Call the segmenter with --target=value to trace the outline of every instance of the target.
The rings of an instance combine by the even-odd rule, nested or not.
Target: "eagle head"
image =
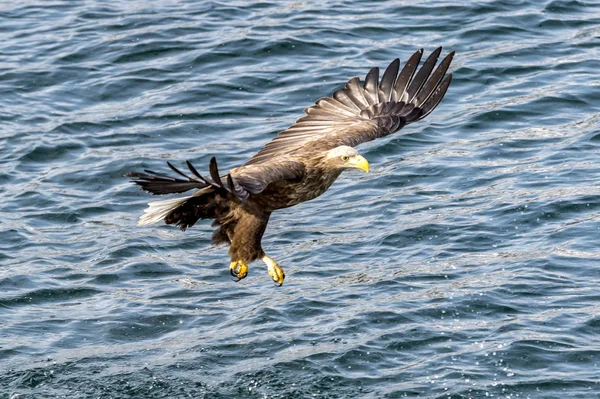
[[[339,146],[328,151],[326,155],[326,162],[328,166],[333,169],[343,169],[355,168],[363,170],[368,173],[369,169],[369,162],[353,148],[349,146]]]

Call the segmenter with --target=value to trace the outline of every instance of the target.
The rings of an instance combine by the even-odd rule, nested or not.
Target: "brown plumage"
[[[197,189],[191,196],[163,201],[151,202],[138,224],[145,225],[163,220],[168,224],[175,224],[183,230],[193,226],[199,219],[212,219],[215,230],[212,239],[213,244],[229,244],[231,260],[230,272],[239,279],[246,277],[248,263],[262,258],[268,266],[268,272],[276,283],[283,284],[283,269],[263,252],[261,240],[272,212],[313,199],[324,193],[346,168],[368,169],[368,162],[351,147],[396,132],[407,124],[420,120],[429,114],[441,101],[451,81],[451,74],[446,74],[455,52],[448,54],[434,70],[441,51],[438,47],[416,71],[424,50],[415,52],[400,71],[398,59],[392,61],[379,81],[379,68],[372,68],[361,87],[359,78],[352,78],[344,88],[335,92],[332,97],[322,98],[305,110],[306,115],[280,134],[243,165],[230,171],[225,175],[220,174],[214,157],[210,160],[209,170],[210,178],[200,175],[190,162],[186,163],[191,175],[186,175],[168,162],[168,166],[180,177],[173,177],[150,171],[126,174],[136,183],[153,194],[172,194]]]

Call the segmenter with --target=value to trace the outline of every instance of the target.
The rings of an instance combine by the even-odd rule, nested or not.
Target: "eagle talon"
[[[284,274],[283,269],[280,268],[281,272],[280,276],[276,277],[271,276],[273,280],[276,284],[279,287],[283,285],[283,282],[285,278],[285,272]]]
[[[283,269],[278,265],[276,265],[276,267],[268,269],[268,272],[272,279],[277,285],[278,286],[282,286],[283,283],[285,278],[285,274]]]
[[[233,277],[237,278],[236,282],[240,281],[241,280],[247,276],[248,272],[248,266],[242,261],[234,261],[236,262],[231,262],[230,267],[230,273]]]
[[[266,255],[264,255],[262,259],[266,264],[268,269],[268,273],[272,279],[278,286],[282,286],[285,278],[285,274],[283,269],[271,258]]]

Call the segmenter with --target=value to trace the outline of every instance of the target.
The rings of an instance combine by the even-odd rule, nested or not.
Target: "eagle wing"
[[[399,73],[400,62],[397,58],[388,66],[380,81],[378,67],[372,68],[367,75],[362,86],[358,77],[349,80],[345,87],[335,92],[332,97],[321,98],[315,104],[305,110],[306,115],[276,137],[245,163],[245,166],[263,163],[279,156],[289,154],[303,147],[311,147],[327,150],[343,145],[354,146],[396,132],[406,125],[424,118],[439,104],[446,92],[451,80],[452,74],[446,74],[455,52],[449,53],[433,71],[442,50],[440,46],[426,59],[421,68],[417,71],[424,49],[417,50],[409,59]]]
[[[305,165],[301,162],[291,160],[275,159],[270,162],[261,164],[247,165],[231,170],[230,173],[235,184],[239,186],[242,190],[238,190],[236,193],[240,199],[245,199],[250,194],[257,194],[263,191],[269,184],[283,180],[301,180],[305,173]]]
[[[193,189],[204,189],[208,188],[231,193],[241,200],[246,199],[251,194],[257,194],[261,192],[271,183],[282,180],[296,180],[304,177],[305,167],[303,163],[291,160],[276,160],[263,164],[245,166],[231,170],[229,174],[221,176],[218,169],[216,158],[212,156],[209,166],[210,178],[200,175],[190,161],[185,161],[191,175],[186,174],[167,161],[168,166],[181,177],[174,177],[148,170],[144,173],[132,172],[125,174],[130,177],[144,190],[157,195],[180,193]]]
[[[126,174],[145,190],[155,194],[181,193],[193,189],[208,189],[231,193],[242,201],[252,194],[258,194],[275,181],[301,179],[305,172],[304,165],[287,156],[301,148],[309,151],[314,148],[326,150],[342,145],[354,146],[393,133],[408,124],[424,118],[438,105],[447,91],[452,75],[446,74],[455,52],[449,53],[434,70],[442,50],[441,46],[429,56],[417,72],[417,68],[423,53],[422,49],[413,54],[399,73],[400,62],[397,58],[388,66],[380,81],[378,67],[369,70],[362,87],[359,78],[352,78],[344,88],[335,92],[332,97],[323,98],[305,110],[306,115],[286,130],[282,132],[242,166],[231,170],[229,174],[220,176],[215,158],[211,159],[209,167],[210,178],[201,176],[190,162],[186,161],[187,166],[192,175],[188,176],[169,163],[169,167],[181,177],[173,177],[147,170],[143,173],[134,172]]]

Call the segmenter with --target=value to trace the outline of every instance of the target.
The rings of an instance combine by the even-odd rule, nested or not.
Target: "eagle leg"
[[[269,275],[275,283],[280,287],[283,283],[285,278],[285,274],[283,269],[278,265],[276,261],[265,254],[262,258],[263,262],[267,265]]]
[[[237,281],[239,281],[246,277],[248,273],[248,265],[244,262],[240,260],[229,263],[231,264],[230,265],[230,273],[233,277],[237,278]]]

